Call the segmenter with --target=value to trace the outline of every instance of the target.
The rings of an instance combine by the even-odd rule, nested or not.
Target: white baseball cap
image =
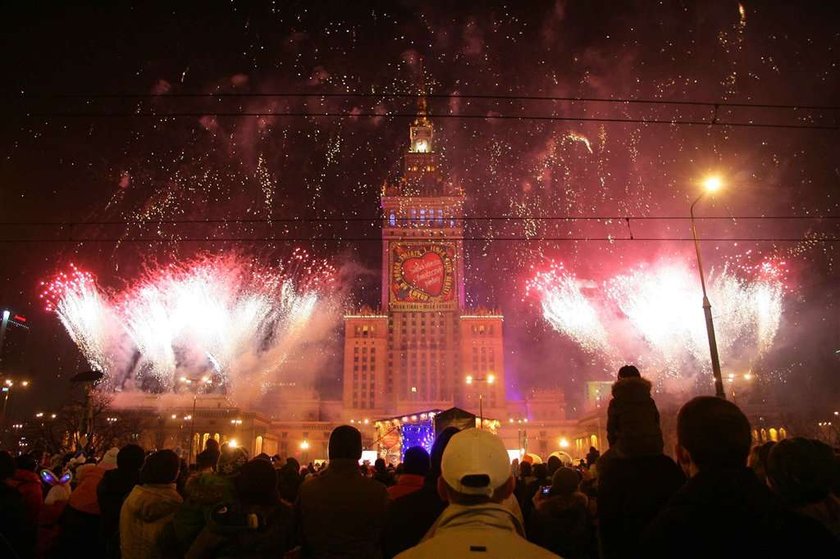
[[[471,428],[460,432],[452,437],[444,451],[441,466],[443,480],[454,490],[463,494],[492,496],[493,492],[506,483],[511,476],[509,455],[501,439],[487,431]]]

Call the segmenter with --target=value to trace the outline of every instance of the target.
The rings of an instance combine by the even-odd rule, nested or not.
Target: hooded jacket
[[[123,559],[146,559],[161,557],[161,535],[165,527],[182,503],[182,497],[177,493],[174,482],[170,484],[149,484],[135,486],[123,504],[120,516],[120,548]]]
[[[100,515],[100,510],[97,498],[97,488],[103,477],[105,470],[97,465],[91,464],[85,464],[77,468],[75,473],[77,481],[76,489],[72,493],[69,500],[69,506],[81,512],[93,515]]]
[[[840,544],[827,529],[816,521],[785,510],[779,500],[757,477],[751,469],[745,467],[732,470],[701,471],[689,479],[645,531],[642,540],[641,557],[672,557],[676,554],[685,559],[698,558],[760,557],[765,558],[816,557],[840,557]]]
[[[494,559],[527,558],[538,559],[557,558],[558,556],[525,540],[523,525],[508,508],[500,504],[488,503],[483,505],[467,506],[450,504],[443,512],[420,543],[398,555],[396,559],[440,559],[446,557],[468,557],[472,556],[483,559]]]
[[[396,499],[420,490],[423,486],[425,481],[425,476],[414,474],[401,474],[395,484],[387,488],[388,494],[390,499]]]
[[[175,514],[173,521],[173,525],[178,547],[182,553],[186,553],[206,524],[209,517],[215,506],[223,502],[231,502],[234,498],[234,488],[231,479],[211,472],[203,472],[192,476],[185,485],[184,498],[184,503]]]
[[[612,387],[612,397],[608,409],[607,435],[611,450],[615,449],[619,457],[631,457],[662,454],[663,448],[663,441],[660,425],[660,417],[655,403],[651,396],[651,382],[641,377],[620,378]]]
[[[102,532],[106,540],[112,538],[118,531],[121,506],[133,488],[139,481],[139,470],[123,469],[118,468],[105,472],[102,479],[97,487],[97,501],[100,509]]]
[[[26,514],[26,521],[28,525],[36,525],[38,520],[41,508],[44,501],[42,483],[37,473],[32,471],[21,469],[17,469],[11,479],[8,479],[6,483],[17,490],[20,494],[24,503]]]
[[[566,559],[597,557],[594,520],[589,510],[588,498],[583,493],[575,492],[569,495],[557,495],[540,502],[533,511],[528,521],[528,537],[530,541],[560,555]]]

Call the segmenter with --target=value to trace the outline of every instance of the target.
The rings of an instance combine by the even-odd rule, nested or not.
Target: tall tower
[[[498,312],[465,308],[463,227],[464,195],[461,188],[444,177],[436,149],[434,128],[428,117],[425,98],[421,96],[416,117],[409,128],[408,146],[403,153],[400,177],[383,185],[381,200],[382,212],[382,285],[380,310],[366,309],[345,317],[344,405],[346,414],[352,418],[402,415],[430,409],[445,409],[457,405],[477,413],[483,403],[488,417],[506,415],[502,334],[502,317]]]
[[[464,199],[462,191],[443,176],[435,144],[434,129],[427,115],[425,98],[421,96],[416,119],[409,128],[409,145],[403,156],[401,176],[393,183],[384,185],[381,201],[383,210],[382,249],[382,308],[388,310],[388,362],[384,390],[396,414],[425,409],[450,407],[456,400],[460,367],[459,359],[460,313],[464,303],[462,222]]]

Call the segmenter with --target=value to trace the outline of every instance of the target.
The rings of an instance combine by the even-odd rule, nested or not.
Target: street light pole
[[[690,220],[698,267],[703,295],[703,306],[705,318],[707,334],[710,350],[715,387],[715,392],[716,396],[722,399],[726,399],[722,379],[719,357],[716,340],[710,302],[707,296],[705,281],[700,250],[700,242],[697,235],[694,211],[695,205],[706,195],[703,191],[690,206]]]
[[[465,381],[467,385],[471,385],[476,382],[481,382],[492,386],[496,380],[495,374],[490,373],[485,376],[478,377],[474,377],[471,375],[467,375]],[[480,421],[479,425],[479,429],[483,429],[483,391],[478,391],[479,407],[479,417]]]
[[[197,400],[198,394],[202,387],[212,384],[212,379],[207,376],[202,377],[181,377],[180,381],[188,385],[197,385],[193,391],[193,400],[192,413],[190,417],[189,457],[189,461],[193,462],[194,440],[197,435],[195,428],[195,423]]]

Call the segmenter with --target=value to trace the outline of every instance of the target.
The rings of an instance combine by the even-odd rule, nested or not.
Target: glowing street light
[[[714,193],[720,190],[723,186],[723,181],[718,175],[712,175],[707,177],[703,180],[702,185],[706,193]]]
[[[300,444],[300,448],[302,451],[306,451],[309,450],[310,446],[310,444],[307,440],[303,440]]]
[[[703,305],[713,373],[715,384],[715,393],[718,398],[726,399],[721,374],[719,356],[716,341],[710,303],[707,294],[700,250],[700,243],[697,235],[694,212],[695,205],[706,195],[719,191],[724,184],[719,176],[709,176],[702,181],[703,190],[690,207],[690,220],[703,296]]]
[[[194,421],[197,403],[197,396],[203,385],[204,387],[208,387],[214,383],[212,377],[206,375],[201,377],[189,377],[183,376],[178,380],[187,385],[197,384],[198,385],[193,392],[193,402],[192,413],[189,415],[183,418],[190,421],[190,433],[189,456],[189,460],[193,461],[194,444],[194,440],[198,434],[195,431]]]
[[[465,378],[465,382],[468,386],[478,382],[483,382],[490,385],[494,384],[496,380],[496,376],[492,373],[488,373],[486,376],[476,377],[468,374]],[[479,417],[480,421],[479,428],[483,430],[483,394],[480,390],[478,394],[479,400]]]

